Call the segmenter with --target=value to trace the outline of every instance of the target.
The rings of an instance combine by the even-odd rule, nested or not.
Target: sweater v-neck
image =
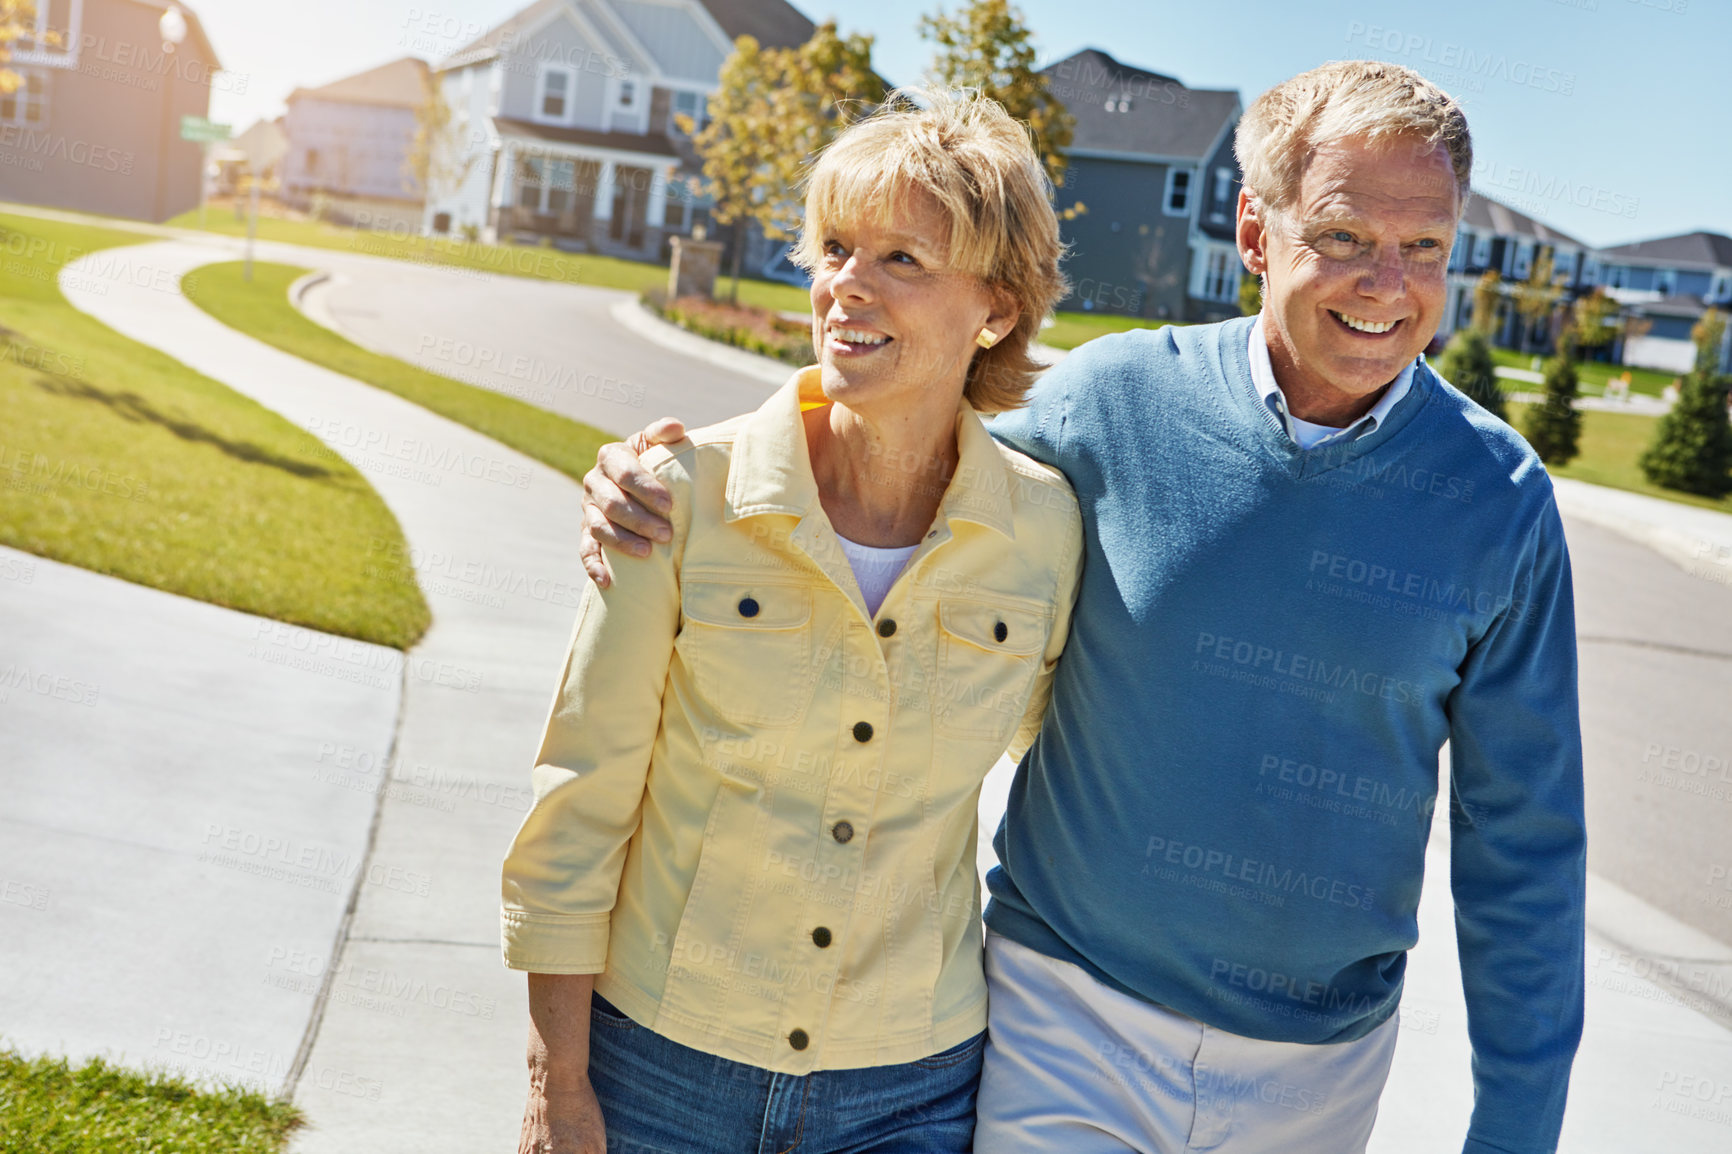
[[[1338,441],[1304,450],[1296,445],[1258,392],[1249,361],[1250,330],[1257,318],[1252,316],[1222,325],[1218,331],[1222,345],[1217,349],[1222,373],[1227,379],[1227,392],[1237,406],[1249,437],[1260,444],[1261,451],[1296,482],[1318,477],[1363,458],[1401,434],[1431,400],[1435,389],[1430,368],[1422,361],[1416,366],[1409,391],[1372,431],[1346,442]]]

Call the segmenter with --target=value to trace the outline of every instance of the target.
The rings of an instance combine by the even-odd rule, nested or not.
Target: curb
[[[1660,910],[1612,882],[1591,872],[1587,874],[1587,920],[1586,984],[1619,989],[1638,981],[1654,986],[1669,1001],[1677,1003],[1732,1029],[1732,947]]]
[[[1551,478],[1558,511],[1610,530],[1649,548],[1694,577],[1732,586],[1732,515],[1567,478]]]
[[[719,343],[689,332],[654,315],[634,296],[623,296],[611,309],[612,315],[622,326],[643,338],[668,349],[777,386],[784,385],[797,370],[777,360]]]

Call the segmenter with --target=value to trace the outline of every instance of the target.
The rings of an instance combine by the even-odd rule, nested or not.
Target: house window
[[[501,106],[504,76],[504,67],[502,63],[495,63],[489,71],[488,116],[495,116],[499,114]]]
[[[575,193],[575,161],[537,157],[521,157],[518,169],[518,206],[541,215],[561,215],[573,205]]]
[[[1216,204],[1224,207],[1229,204],[1233,179],[1233,172],[1230,167],[1222,166],[1215,169],[1215,179],[1214,200]]]
[[[1554,258],[1554,280],[1558,283],[1568,285],[1573,277],[1577,254],[1573,252],[1556,252]]]
[[[1529,276],[1533,254],[1532,245],[1523,242],[1516,249],[1511,274],[1514,279],[1523,280]]]
[[[320,156],[319,149],[309,147],[306,152],[305,168],[308,175],[313,177],[319,173]]]
[[[572,92],[575,85],[572,71],[563,67],[544,66],[540,79],[540,93],[536,106],[539,119],[564,122],[569,119]]]
[[[1620,288],[1624,286],[1626,266],[1607,266],[1604,283],[1607,288]]]
[[[1598,282],[1600,269],[1597,261],[1591,257],[1584,259],[1580,284],[1584,286],[1594,286]]]
[[[1228,301],[1236,298],[1239,262],[1236,250],[1219,247],[1209,249],[1205,271],[1202,295],[1207,300]]]
[[[1657,291],[1663,295],[1673,295],[1676,290],[1676,271],[1671,269],[1664,269],[1657,272],[1655,277],[1654,286]]]
[[[1732,296],[1732,272],[1719,271],[1714,274],[1707,299],[1711,303],[1722,303]]]
[[[20,86],[10,93],[0,93],[0,123],[35,127],[45,125],[46,117],[47,77],[43,74],[33,70],[20,70]]]
[[[35,5],[34,19],[10,46],[17,53],[44,60],[77,56],[81,11],[76,0],[39,0]]]
[[[1189,216],[1191,171],[1184,168],[1173,168],[1168,170],[1165,196],[1163,200],[1164,211],[1167,215],[1180,216]]]
[[[1489,266],[1493,238],[1491,234],[1478,234],[1475,239],[1472,256],[1472,265],[1483,268]]]
[[[685,91],[675,91],[672,95],[668,126],[670,132],[681,133],[677,118],[681,116],[689,117],[692,123],[694,133],[702,130],[707,123],[707,99],[703,93]]]
[[[622,80],[619,85],[617,102],[620,109],[629,109],[634,106],[635,96],[635,82],[631,80]]]

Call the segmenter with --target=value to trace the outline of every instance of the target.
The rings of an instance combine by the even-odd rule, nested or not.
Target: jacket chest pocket
[[[683,625],[676,647],[697,688],[722,720],[754,725],[787,726],[800,720],[811,691],[812,591],[793,585],[689,581],[681,587]]]
[[[1031,608],[971,601],[941,600],[938,607],[939,649],[934,707],[938,732],[950,736],[1008,742],[1023,715],[1047,640],[1051,615]]]

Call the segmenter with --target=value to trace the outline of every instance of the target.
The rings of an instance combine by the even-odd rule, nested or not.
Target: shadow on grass
[[[155,424],[188,442],[211,445],[233,459],[278,469],[296,476],[318,481],[336,477],[336,471],[314,464],[278,455],[251,443],[227,439],[201,426],[158,409],[147,399],[135,393],[124,391],[109,392],[87,382],[63,376],[44,374],[33,382],[43,390],[57,396],[101,403],[125,420]]]

